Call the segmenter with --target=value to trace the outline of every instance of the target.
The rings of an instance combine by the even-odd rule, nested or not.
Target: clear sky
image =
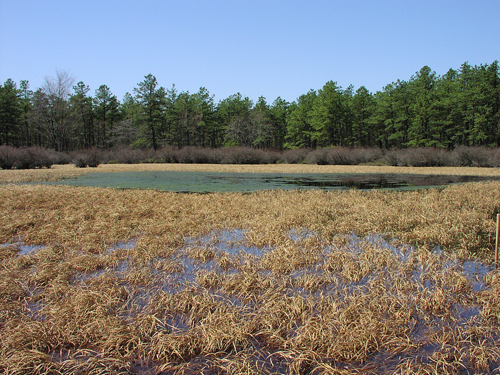
[[[489,64],[500,59],[500,0],[338,0],[247,0],[0,0],[0,82],[10,78],[17,82],[27,78],[33,91],[42,85],[45,77],[55,76],[57,69],[68,71],[75,79],[89,85],[92,93],[104,83],[120,100],[151,72],[162,86],[169,89],[174,83],[179,91],[196,92],[202,85],[214,96],[216,102],[238,92],[255,101],[262,95],[270,103],[279,96],[291,102],[311,89],[319,89],[331,79],[344,88],[352,84],[356,89],[363,85],[373,92],[398,79],[406,80],[427,64],[440,76],[450,68],[459,69],[462,63],[468,62],[472,65]]]

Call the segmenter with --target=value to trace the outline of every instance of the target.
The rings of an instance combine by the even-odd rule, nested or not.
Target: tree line
[[[407,80],[398,80],[373,93],[363,86],[355,90],[353,86],[343,88],[333,81],[328,81],[321,89],[308,91],[291,103],[279,97],[270,103],[262,96],[255,102],[237,93],[215,103],[214,97],[204,86],[194,93],[178,91],[174,85],[169,89],[160,86],[155,76],[149,74],[119,101],[108,86],[102,85],[91,95],[89,87],[82,82],[76,83],[66,71],[57,71],[55,77],[47,77],[41,87],[32,91],[27,80],[20,81],[19,85],[10,78],[0,87],[0,145],[19,147],[39,146],[59,151],[71,151],[95,147],[105,150],[124,145],[136,148],[152,148],[156,150],[165,146],[187,147],[192,146],[211,148],[234,146],[281,150],[301,148],[320,148],[332,146],[355,147],[376,147],[387,149],[433,147],[451,150],[459,146],[500,147],[500,71],[498,62],[473,66],[467,62],[440,77],[426,65]]]

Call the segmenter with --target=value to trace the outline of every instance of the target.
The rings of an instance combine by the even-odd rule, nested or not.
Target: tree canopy
[[[341,88],[335,81],[327,81],[322,88],[305,93],[291,103],[279,97],[270,102],[262,96],[255,102],[238,92],[216,103],[206,87],[202,87],[195,93],[177,91],[174,84],[170,90],[160,86],[155,76],[149,73],[121,102],[104,83],[91,96],[89,87],[81,81],[74,85],[74,80],[64,71],[57,71],[55,77],[47,77],[41,87],[32,92],[26,79],[17,84],[10,78],[0,85],[0,145],[21,146],[35,145],[65,151],[94,147],[107,149],[122,145],[157,149],[169,145],[180,147],[191,146],[209,147],[240,146],[273,149],[311,148],[332,146],[397,148],[420,147],[433,147],[451,150],[459,146],[500,146],[500,73],[498,61],[473,67],[466,62],[457,69],[450,69],[441,77],[426,65],[407,80],[396,80],[373,94],[365,86]]]

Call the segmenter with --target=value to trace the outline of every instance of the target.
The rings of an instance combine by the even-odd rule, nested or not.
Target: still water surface
[[[365,190],[374,189],[386,189],[409,190],[433,187],[441,187],[451,184],[490,180],[495,179],[500,181],[500,177],[461,176],[401,174],[326,174],[304,173],[297,174],[251,173],[201,172],[166,171],[142,171],[140,172],[89,173],[75,178],[56,182],[52,182],[48,184],[135,189],[152,189],[177,192],[191,192],[195,193],[216,192],[247,192],[274,189],[317,189],[328,190],[349,189],[353,188]]]

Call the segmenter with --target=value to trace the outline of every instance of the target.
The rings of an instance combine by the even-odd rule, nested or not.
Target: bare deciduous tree
[[[45,122],[46,133],[53,149],[57,151],[66,151],[71,149],[72,133],[72,126],[75,120],[69,105],[69,97],[75,80],[67,71],[57,70],[56,77],[45,77],[45,81],[42,87],[42,91],[45,95],[47,99],[48,109],[48,116]]]

